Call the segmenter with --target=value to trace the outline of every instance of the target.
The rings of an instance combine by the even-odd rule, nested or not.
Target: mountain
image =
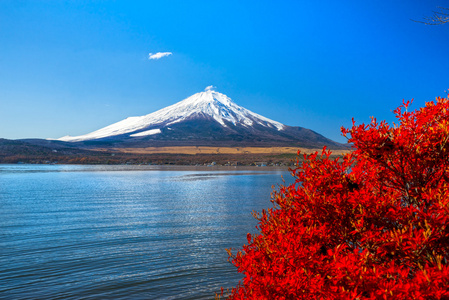
[[[58,139],[60,141],[96,146],[133,147],[182,146],[227,146],[231,147],[246,146],[268,147],[273,146],[296,146],[308,148],[314,148],[326,145],[332,148],[346,148],[341,144],[337,143],[311,130],[300,127],[292,127],[269,119],[246,109],[236,104],[227,96],[215,91],[211,86],[206,88],[203,92],[197,93],[177,103],[150,114],[138,117],[130,117],[121,121],[87,134],[79,136],[65,136]]]

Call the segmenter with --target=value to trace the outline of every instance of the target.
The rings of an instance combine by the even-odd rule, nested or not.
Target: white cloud
[[[172,55],[172,52],[159,52],[157,53],[149,53],[148,59],[152,60],[157,59],[159,59],[166,56]]]

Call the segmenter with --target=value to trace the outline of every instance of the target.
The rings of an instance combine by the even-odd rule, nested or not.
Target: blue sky
[[[60,1],[35,1],[1,0],[0,5],[0,138],[56,138],[66,135],[82,135],[131,116],[144,115],[179,101],[211,85],[248,109],[284,124],[309,128],[337,141],[345,142],[340,133],[340,126],[350,126],[352,116],[358,123],[369,122],[370,115],[389,122],[394,120],[392,110],[402,103],[402,99],[415,99],[413,109],[438,96],[445,96],[449,86],[449,25],[427,26],[410,20],[420,20],[439,6],[449,6],[449,1],[416,0],[390,1],[367,0],[279,1]],[[149,61],[148,53],[169,52],[173,54]]]

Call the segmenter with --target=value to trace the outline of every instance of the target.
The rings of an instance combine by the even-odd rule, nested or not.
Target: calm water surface
[[[246,232],[255,232],[256,221],[251,215],[251,211],[270,207],[271,186],[282,183],[282,177],[291,182],[291,176],[285,171],[248,170],[232,169],[226,170],[162,169],[155,167],[33,165],[0,165],[0,299],[212,299],[221,287],[234,287],[242,277],[227,260],[226,248],[240,248],[246,241]]]

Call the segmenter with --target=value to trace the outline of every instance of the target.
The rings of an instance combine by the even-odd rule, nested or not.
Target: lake
[[[282,184],[282,175],[288,183],[293,181],[288,171],[260,168],[246,169],[192,168],[144,166],[28,165],[0,165],[0,299],[212,299],[221,287],[235,287],[242,276],[227,259],[226,248],[242,248],[248,232],[256,233],[257,222],[250,213],[271,207],[270,196],[272,185]]]

